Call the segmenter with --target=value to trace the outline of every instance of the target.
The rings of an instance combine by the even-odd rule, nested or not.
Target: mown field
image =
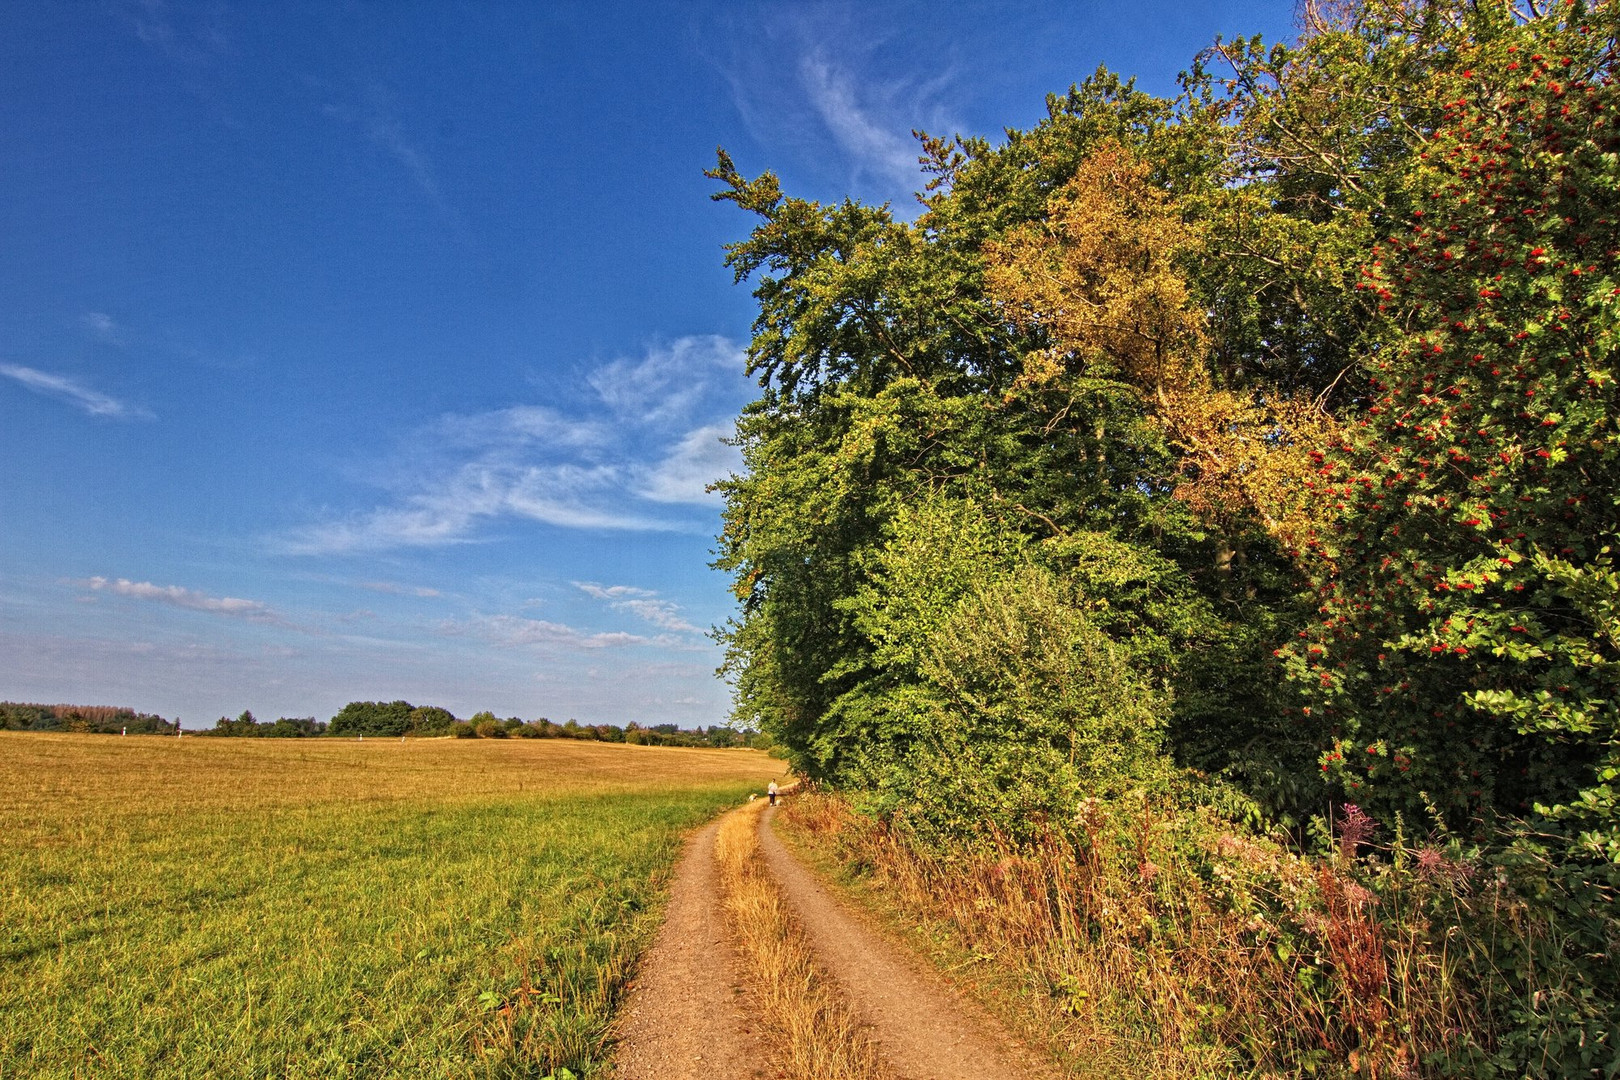
[[[601,1071],[606,1026],[629,965],[656,928],[658,894],[686,829],[761,786],[783,766],[758,751],[628,747],[556,740],[250,741],[5,733],[0,738],[0,1077],[197,1077],[544,1076],[566,1069],[585,1076]]]

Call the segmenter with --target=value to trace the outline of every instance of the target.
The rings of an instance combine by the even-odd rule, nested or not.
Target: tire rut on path
[[[752,1080],[779,1075],[769,1067],[772,1051],[748,1007],[748,988],[738,968],[736,951],[726,921],[715,857],[716,821],[694,835],[677,866],[664,924],[642,963],[617,1025],[618,1051],[615,1058],[617,1080]]]
[[[773,1033],[753,1014],[751,991],[727,919],[714,847],[719,821],[695,833],[678,863],[663,927],[641,964],[616,1026],[615,1080],[760,1080],[784,1076],[776,1064],[782,1057]],[[780,844],[770,827],[775,807],[760,815],[759,851],[786,904],[808,939],[816,967],[832,981],[879,1050],[888,1075],[897,1080],[1044,1080],[1054,1073],[1021,1046],[981,1007],[962,998],[919,960],[848,912],[822,883]]]
[[[809,939],[817,965],[835,981],[877,1045],[887,1067],[901,1080],[1004,1080],[1011,1077],[1043,1078],[1052,1075],[1047,1067],[1020,1047],[984,1009],[962,998],[935,975],[922,969],[920,962],[844,909],[827,888],[782,845],[770,828],[775,807],[764,812],[759,837],[762,854],[788,904]]]

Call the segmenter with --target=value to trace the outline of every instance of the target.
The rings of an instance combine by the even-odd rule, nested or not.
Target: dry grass
[[[789,1074],[802,1080],[881,1080],[886,1076],[871,1040],[863,1034],[836,989],[816,969],[804,934],[797,926],[763,864],[758,845],[758,821],[766,804],[762,800],[736,811],[722,821],[717,838],[717,856],[728,913],[743,950],[745,965],[755,979],[767,1023],[779,1033]]]
[[[853,813],[835,797],[811,793],[796,798],[784,815],[790,836],[867,887],[856,891],[891,919],[924,929],[935,945],[933,952],[1026,1038],[1049,1049],[1077,1078],[1124,1073],[1144,1077],[1313,1076],[1402,1077],[1432,1074],[1449,1044],[1478,1021],[1446,951],[1445,933],[1424,916],[1423,879],[1408,872],[1401,887],[1372,893],[1342,861],[1311,860],[1196,813],[1160,814],[1150,807],[1083,807],[1074,833],[1021,849],[992,842],[977,852],[924,853],[898,832]]]
[[[630,747],[556,740],[227,740],[0,733],[0,986],[0,1077],[242,1077],[542,1076],[561,1066],[591,1076],[603,1070],[603,1037],[629,967],[659,922],[659,896],[685,831],[781,772],[782,764],[754,751]]]
[[[360,800],[374,803],[528,795],[585,796],[714,783],[760,782],[782,766],[760,751],[630,746],[581,740],[315,739],[281,740],[94,736],[0,731],[0,787],[9,797],[0,808],[0,827],[31,832],[50,829],[50,816],[41,820],[33,810],[46,805],[59,808],[69,818],[88,806],[116,818],[134,818],[146,812],[220,812]]]

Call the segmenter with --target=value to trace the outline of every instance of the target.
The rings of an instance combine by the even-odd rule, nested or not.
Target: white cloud
[[[686,434],[664,459],[642,471],[636,492],[648,500],[663,503],[714,503],[720,500],[720,494],[706,490],[713,482],[743,471],[741,450],[725,441],[735,434],[733,424],[716,424],[699,428]]]
[[[278,621],[275,613],[262,602],[232,597],[217,597],[175,585],[161,586],[146,582],[135,582],[122,578],[113,580],[100,576],[94,576],[81,583],[88,589],[133,599],[155,602],[186,609],[258,621]]]
[[[441,632],[448,636],[473,636],[501,645],[520,646],[560,647],[570,649],[600,649],[649,643],[649,638],[623,632],[588,632],[563,624],[508,615],[480,616],[465,621],[446,621],[440,625]]]
[[[639,424],[654,426],[690,421],[693,411],[726,375],[732,376],[725,382],[733,382],[746,371],[746,357],[742,348],[733,341],[715,334],[681,337],[669,345],[651,348],[639,359],[619,359],[606,364],[588,377],[588,384],[615,415]]]
[[[656,595],[654,591],[623,585],[603,586],[596,583],[575,581],[574,585],[586,594],[598,599],[614,601],[626,598],[637,598],[652,597]]]
[[[376,81],[339,94],[343,100],[325,105],[322,111],[326,115],[361,132],[372,147],[393,160],[414,185],[441,214],[446,224],[459,241],[466,243],[471,239],[463,219],[442,189],[431,156],[412,135],[406,123],[397,113],[388,86]]]
[[[679,613],[680,607],[671,601],[658,598],[655,591],[624,585],[603,586],[596,583],[575,581],[574,585],[588,595],[608,602],[610,609],[628,612],[662,629],[682,633],[703,633],[702,629],[683,618]]]
[[[563,447],[576,450],[598,450],[612,442],[612,428],[608,425],[591,419],[569,418],[552,408],[526,405],[512,407],[469,416],[448,416],[440,422],[440,431],[448,437],[473,445],[511,446],[517,444],[532,444],[544,447]]]
[[[163,0],[138,0],[129,6],[129,17],[136,35],[142,43],[155,49],[179,64],[194,67],[214,62],[230,50],[230,40],[223,22],[230,9],[227,5],[183,5],[178,9]]]
[[[0,374],[16,381],[32,391],[63,401],[80,409],[90,415],[120,418],[151,418],[152,414],[144,409],[132,406],[87,387],[69,378],[18,365],[0,363]]]
[[[504,508],[515,516],[565,527],[620,530],[664,531],[678,526],[592,504],[594,498],[603,501],[622,485],[622,470],[615,466],[586,467],[563,464],[559,465],[524,467],[517,472],[505,497]]]
[[[713,528],[675,505],[713,506],[704,486],[742,467],[739,452],[720,443],[747,392],[741,348],[724,337],[690,336],[602,366],[585,380],[593,395],[584,412],[573,416],[549,405],[519,405],[475,414],[446,416],[422,429],[391,468],[398,494],[390,504],[300,529],[274,544],[282,552],[307,555],[375,551],[404,547],[431,547],[473,542],[483,529],[502,521],[532,521],[563,528],[617,531],[683,532]],[[675,435],[695,422],[722,416],[729,419]]]
[[[908,55],[915,46],[916,35],[899,33],[895,22],[865,8],[843,4],[780,5],[744,20],[721,15],[704,43],[729,86],[740,119],[777,168],[796,160],[798,173],[816,175],[823,200],[850,194],[871,202],[889,201],[902,216],[923,180],[914,130],[948,133],[964,129],[952,114],[951,101],[961,80],[950,49],[936,50],[930,62],[931,77],[919,79],[906,73],[916,70]]]
[[[442,196],[432,169],[425,156],[408,138],[401,122],[390,114],[379,110],[372,115],[369,125],[369,133],[373,141],[388,152],[405,170],[424,194],[437,203],[442,203]]]
[[[122,328],[111,316],[101,312],[87,312],[83,317],[83,324],[90,334],[105,344],[123,345]]]
[[[617,602],[612,606],[617,610],[627,611],[654,625],[667,630],[684,633],[702,633],[702,629],[680,616],[678,606],[670,601],[658,599],[635,599]]]
[[[811,103],[835,140],[855,162],[900,184],[915,186],[920,178],[918,147],[911,137],[909,129],[881,122],[860,100],[860,89],[851,73],[834,65],[818,52],[805,57],[800,64],[800,79]]]
[[[618,468],[570,465],[524,466],[484,460],[464,466],[430,490],[408,495],[402,506],[380,508],[346,521],[325,523],[304,529],[278,545],[289,554],[336,554],[404,547],[434,547],[473,542],[478,526],[504,518],[524,519],[560,527],[620,531],[667,531],[683,529],[682,523],[661,521],[611,508],[606,503],[620,484]]]
[[[428,587],[411,586],[390,582],[380,581],[356,582],[355,584],[360,588],[375,592],[391,595],[413,596],[419,598],[436,598],[442,595],[440,590]]]

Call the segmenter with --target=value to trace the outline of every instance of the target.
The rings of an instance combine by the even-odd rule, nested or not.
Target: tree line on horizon
[[[126,731],[130,734],[175,734],[178,729],[176,722],[124,707],[0,702],[0,730],[58,731],[88,733],[118,734]]]
[[[208,737],[287,738],[344,737],[566,738],[639,745],[729,748],[736,747],[770,748],[770,740],[756,730],[719,725],[686,729],[672,723],[582,724],[571,718],[560,724],[543,717],[528,722],[517,717],[499,718],[485,710],[463,721],[446,709],[399,700],[391,702],[355,701],[345,705],[329,722],[306,717],[260,721],[247,709],[234,718],[221,716],[211,728],[192,730],[185,734]],[[181,732],[179,722],[121,707],[28,704],[0,702],[0,730],[54,731],[107,734],[174,735]]]

